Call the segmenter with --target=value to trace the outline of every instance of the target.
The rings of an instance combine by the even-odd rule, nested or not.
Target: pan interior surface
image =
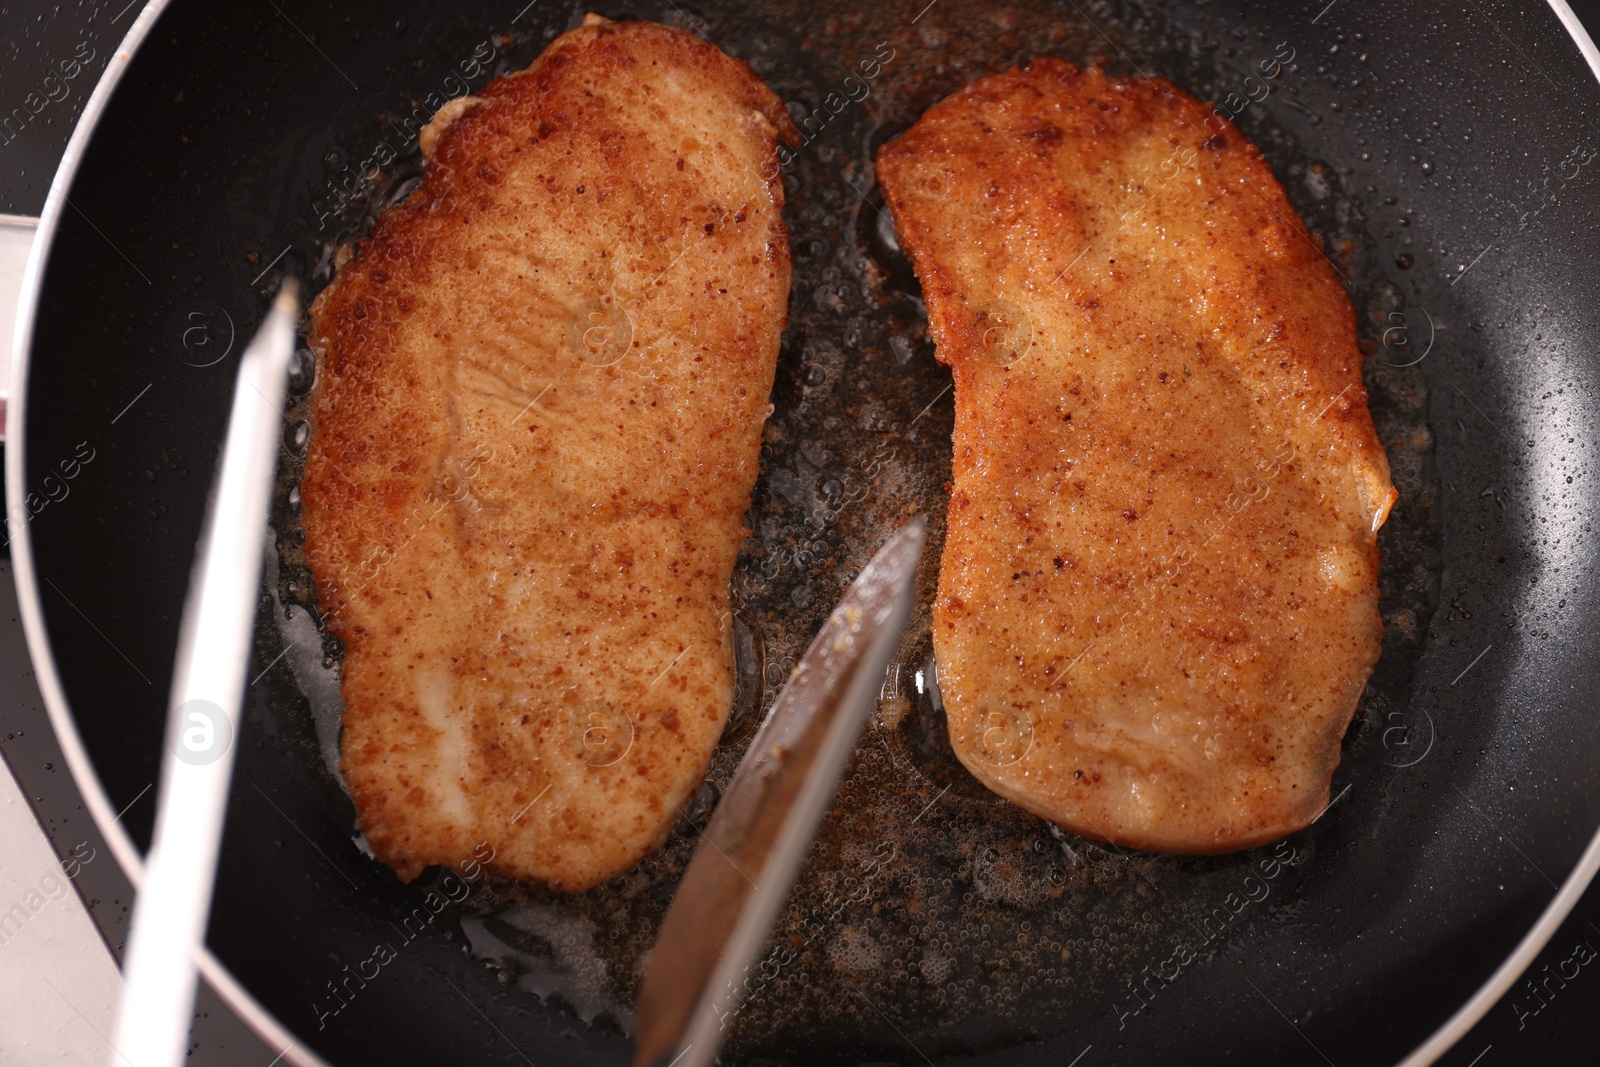
[[[913,1062],[974,1053],[997,1062],[1070,1062],[1088,1047],[1108,1062],[1248,1062],[1315,1050],[1338,1064],[1398,1061],[1473,992],[1536,919],[1600,822],[1592,630],[1596,322],[1600,277],[1583,246],[1600,215],[1594,82],[1550,13],[1482,5],[1474,33],[1418,10],[1247,11],[1242,5],[821,3],[679,4],[471,7],[441,14],[421,4],[352,4],[335,16],[175,5],[136,59],[80,171],[45,282],[27,399],[28,484],[50,501],[31,520],[40,594],[68,699],[102,781],[119,808],[156,779],[167,680],[190,563],[242,346],[286,273],[326,285],[335,256],[420,174],[414,129],[444,102],[525,65],[587,10],[683,26],[742,58],[789,104],[806,140],[784,164],[794,283],[762,467],[734,585],[739,691],[709,776],[666,845],[629,873],[578,897],[439,870],[408,887],[363,853],[336,770],[338,644],[320,634],[296,513],[311,365],[301,362],[286,423],[270,560],[209,943],[260,1000],[329,1062],[424,1062],[467,1049],[509,1061],[624,1063],[642,965],[698,833],[790,667],[872,549],[913,512],[933,519],[912,629],[767,956],[752,971],[725,1050],[732,1062]],[[1402,498],[1381,538],[1385,652],[1346,739],[1331,809],[1315,826],[1272,846],[1214,860],[1133,854],[1063,834],[981,788],[951,755],[930,669],[928,618],[943,527],[952,415],[949,373],[934,361],[919,291],[886,221],[870,158],[932,103],[977,77],[1047,54],[1104,64],[1121,77],[1161,75],[1228,114],[1259,146],[1346,283],[1356,308],[1374,414]],[[149,807],[127,815],[135,839],[149,842]],[[77,455],[80,472],[60,495],[61,463]],[[1522,153],[1495,150],[1511,130]]]

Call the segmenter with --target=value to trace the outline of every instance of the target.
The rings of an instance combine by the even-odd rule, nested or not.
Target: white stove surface
[[[0,1064],[20,1066],[111,1063],[111,1048],[105,1036],[111,1033],[123,981],[112,957],[70,880],[11,773],[0,773]],[[89,862],[115,862],[110,856],[93,855]]]

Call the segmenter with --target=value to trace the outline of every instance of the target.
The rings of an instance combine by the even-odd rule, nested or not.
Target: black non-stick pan
[[[922,575],[923,629],[913,630],[725,1049],[727,1063],[1133,1063],[1430,1063],[1504,990],[1577,898],[1600,860],[1597,549],[1600,334],[1600,100],[1593,48],[1563,5],[1173,2],[717,2],[303,3],[151,4],[88,109],[49,201],[24,320],[6,480],[19,594],[41,686],[90,805],[130,873],[150,836],[150,805],[112,817],[155,780],[178,619],[240,351],[284,276],[324,286],[336,258],[419,174],[415,129],[445,102],[525,64],[588,9],[689,28],[746,60],[792,107],[807,140],[784,164],[795,281],[761,472],[735,580],[739,697],[707,783],[666,845],[632,872],[577,898],[440,870],[407,887],[364,852],[336,772],[338,644],[320,633],[296,513],[313,361],[302,358],[292,386],[247,705],[209,940],[211,981],[292,1063],[616,1063],[628,1061],[632,1000],[651,939],[701,824],[788,666],[872,547],[909,512],[943,516],[952,412],[948,373],[934,361],[918,291],[881,209],[871,154],[939,98],[979,76],[1050,53],[1132,77],[1162,76],[1215,105],[1257,142],[1349,287],[1360,321],[1372,407],[1402,497],[1382,538],[1385,651],[1346,740],[1331,807],[1310,829],[1263,849],[1213,860],[1132,854],[1061,834],[979,788],[951,757],[928,667],[925,615],[935,571]]]

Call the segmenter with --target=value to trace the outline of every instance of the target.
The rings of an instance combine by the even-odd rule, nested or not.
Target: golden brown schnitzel
[[[1219,853],[1263,843],[1308,824],[1325,807],[1343,736],[1380,649],[1376,534],[1396,497],[1366,404],[1353,310],[1336,274],[1254,146],[1215,113],[1161,79],[1120,82],[1056,59],[1039,59],[1026,69],[985,78],[938,104],[878,155],[879,177],[926,296],[939,359],[953,368],[955,387],[954,479],[934,624],[937,670],[955,753],[991,789],[1076,832],[1121,845],[1179,853]]]
[[[660,843],[702,779],[730,708],[733,681],[729,582],[756,468],[791,279],[775,141],[789,117],[747,66],[687,33],[646,22],[611,23],[594,16],[554,42],[532,66],[444,109],[425,132],[426,176],[414,195],[387,214],[312,310],[319,370],[310,453],[302,486],[306,542],[328,628],[345,641],[343,773],[374,851],[408,881],[428,865],[458,863],[487,841],[501,873],[577,892],[617,875]]]

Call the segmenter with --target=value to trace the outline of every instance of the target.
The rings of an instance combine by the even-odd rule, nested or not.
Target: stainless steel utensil
[[[636,1017],[636,1067],[696,1067],[710,1063],[722,1039],[724,1020],[739,1004],[742,986],[736,977],[756,960],[786,898],[877,695],[912,608],[916,568],[926,540],[926,522],[919,517],[896,532],[855,580],[797,666],[735,774],[695,852],[666,917],[641,988]]]
[[[231,776],[268,524],[267,517],[299,309],[298,288],[287,283],[242,358],[221,462],[190,584],[171,693],[156,829],[133,915],[125,975],[127,981],[111,1061],[114,1067],[176,1067],[183,1062],[195,992],[194,954],[200,947],[208,917]]]

